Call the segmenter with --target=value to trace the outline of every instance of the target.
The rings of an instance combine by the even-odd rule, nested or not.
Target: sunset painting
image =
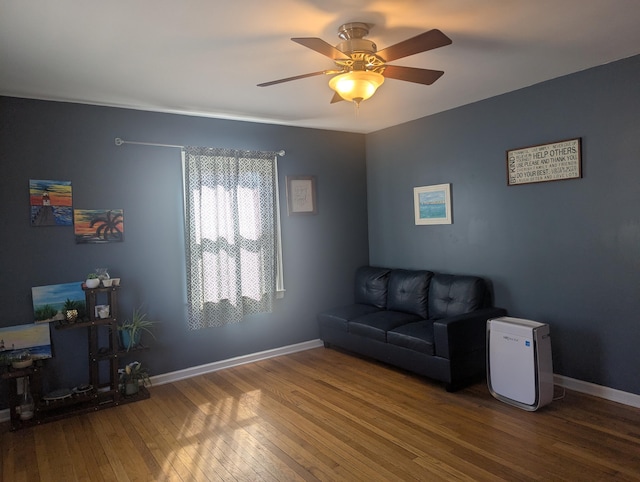
[[[74,231],[76,243],[81,244],[100,244],[118,242],[122,242],[124,237],[123,210],[121,209],[86,210],[74,209]]]
[[[72,189],[70,181],[43,180],[30,180],[29,188],[30,192],[31,222],[32,226],[72,226]]]

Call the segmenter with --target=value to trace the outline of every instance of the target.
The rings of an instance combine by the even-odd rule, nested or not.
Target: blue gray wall
[[[0,327],[32,322],[31,287],[82,280],[95,267],[106,266],[123,280],[121,306],[124,317],[142,302],[152,318],[161,320],[153,349],[138,356],[158,374],[318,338],[315,312],[352,300],[352,276],[357,265],[370,264],[482,275],[492,282],[496,304],[508,308],[510,314],[551,324],[555,373],[639,394],[640,338],[640,187],[640,137],[638,131],[640,57],[635,57],[364,136],[360,135],[63,103],[0,97],[0,209],[3,239],[0,254]],[[276,303],[274,314],[254,316],[237,325],[190,332],[185,323],[184,258],[181,171],[178,150],[137,146],[115,147],[114,137],[155,142],[288,151],[279,164],[282,185],[286,175],[317,175],[319,215],[282,218],[286,297]],[[111,245],[75,245],[72,228],[34,228],[29,225],[28,179],[72,180],[75,208],[123,208],[125,215],[125,242]],[[505,149],[582,136],[584,179],[508,187],[506,183]],[[72,386],[86,380],[86,334],[81,331],[52,332],[56,357],[46,365],[51,387]],[[451,182],[454,224],[447,226],[414,226],[412,187]]]
[[[640,55],[371,134],[366,138],[370,253],[370,264],[482,275],[492,281],[496,304],[508,308],[510,315],[550,323],[555,373],[640,395],[640,157]],[[583,179],[507,187],[505,150],[577,137],[582,137]],[[414,226],[412,187],[451,182],[453,203],[453,225]]]
[[[129,317],[133,308],[143,304],[151,319],[161,320],[152,350],[135,356],[148,363],[154,375],[311,340],[318,338],[315,314],[328,306],[351,301],[353,271],[368,260],[365,154],[365,137],[361,135],[74,104],[0,97],[0,210],[2,222],[2,248],[0,252],[0,327],[33,322],[31,287],[80,281],[96,267],[108,267],[112,276],[122,277],[121,317]],[[249,149],[286,150],[286,156],[279,159],[286,296],[275,303],[275,313],[248,317],[246,321],[231,326],[190,331],[186,327],[185,271],[180,150],[129,145],[116,147],[114,137],[140,141]],[[71,180],[74,207],[83,209],[120,208],[124,210],[125,241],[108,245],[75,245],[72,227],[31,227],[29,219],[29,179]],[[86,381],[87,346],[85,330],[51,330],[56,358],[46,364],[51,387],[68,387]],[[288,175],[316,175],[318,215],[287,217],[284,178]]]

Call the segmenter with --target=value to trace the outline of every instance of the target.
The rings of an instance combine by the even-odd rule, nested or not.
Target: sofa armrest
[[[452,317],[435,320],[433,325],[434,333],[435,355],[441,357],[451,360],[456,357],[481,349],[486,349],[486,324],[489,319],[506,315],[506,310],[499,308],[486,308]]]

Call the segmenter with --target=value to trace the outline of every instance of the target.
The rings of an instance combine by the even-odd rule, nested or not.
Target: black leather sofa
[[[318,314],[320,337],[326,347],[334,346],[390,364],[430,378],[444,382],[448,391],[455,391],[484,376],[486,368],[486,323],[488,319],[506,315],[505,309],[491,307],[489,290],[481,277],[432,273],[426,270],[392,269],[366,266],[358,269],[355,276],[355,304],[335,308]]]

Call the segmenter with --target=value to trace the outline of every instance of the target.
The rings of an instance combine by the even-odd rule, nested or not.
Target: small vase
[[[29,377],[24,377],[23,388],[23,393],[21,397],[21,401],[19,406],[20,410],[20,420],[30,420],[34,415],[34,402],[31,393],[29,385]]]

